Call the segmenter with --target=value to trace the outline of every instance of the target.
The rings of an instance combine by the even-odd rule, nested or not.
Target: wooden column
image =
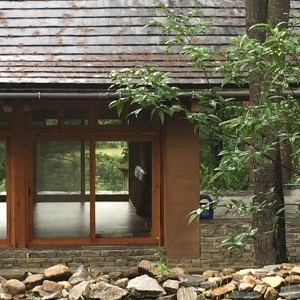
[[[11,205],[12,211],[11,215],[12,245],[15,247],[25,247],[26,245],[27,226],[26,221],[26,210],[27,212],[26,202],[29,192],[26,178],[26,158],[27,146],[25,134],[24,114],[22,101],[16,100],[12,104],[11,137],[10,146],[10,183]]]
[[[198,135],[194,133],[194,129],[192,125],[185,120],[181,120],[173,118],[165,120],[164,166],[164,230],[165,246],[167,250],[167,256],[170,258],[199,258],[200,254],[199,235],[199,225],[197,221],[188,226],[187,214],[198,207],[199,199],[199,148]]]

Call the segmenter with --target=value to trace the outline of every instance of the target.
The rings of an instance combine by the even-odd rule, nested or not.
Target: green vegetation
[[[299,120],[300,102],[293,90],[300,84],[300,35],[295,29],[299,24],[299,20],[295,18],[291,24],[281,23],[277,26],[271,23],[259,24],[248,29],[250,33],[258,32],[263,39],[244,35],[233,39],[230,46],[217,51],[199,43],[195,44],[199,37],[206,34],[207,25],[203,23],[197,11],[182,11],[162,5],[161,9],[166,19],[161,23],[156,21],[149,24],[160,29],[166,37],[165,45],[167,53],[176,47],[176,53],[180,48],[182,54],[189,60],[189,64],[199,69],[208,78],[204,89],[193,91],[193,100],[199,100],[200,112],[194,113],[180,100],[180,89],[169,85],[168,74],[160,71],[154,67],[143,67],[111,72],[111,77],[121,96],[118,100],[112,102],[111,106],[116,108],[120,115],[125,105],[132,108],[131,114],[138,116],[143,109],[149,109],[163,121],[165,115],[172,116],[176,113],[192,122],[201,137],[202,164],[201,169],[201,180],[205,188],[209,188],[219,194],[221,190],[253,188],[255,196],[251,211],[256,224],[260,226],[258,231],[252,229],[242,237],[226,241],[226,246],[243,246],[246,237],[254,237],[261,238],[261,245],[267,244],[284,250],[284,234],[284,222],[278,226],[280,234],[272,235],[272,221],[276,216],[278,221],[284,219],[283,210],[283,184],[288,182],[299,183],[300,179],[299,161],[300,157],[300,124]],[[249,88],[249,105],[244,105],[236,99],[223,97],[222,90],[227,87]],[[269,2],[269,20],[277,20],[287,19],[287,14],[278,15],[275,19],[273,14],[285,12],[286,7],[281,9],[272,7],[276,2]],[[221,86],[211,85],[210,80],[214,73],[223,74],[224,79]],[[255,1],[246,1],[247,13],[255,7]],[[268,262],[276,262],[274,256],[280,253],[275,250],[269,257]],[[238,211],[242,213],[245,207],[241,204]],[[284,253],[277,260],[285,260]],[[261,212],[261,204],[267,203]],[[280,1],[286,6],[287,1]],[[200,210],[195,210],[198,217]],[[289,176],[283,177],[286,172]],[[258,257],[263,257],[261,252]]]

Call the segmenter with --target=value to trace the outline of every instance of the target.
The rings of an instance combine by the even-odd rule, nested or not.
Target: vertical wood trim
[[[161,225],[160,202],[160,149],[159,139],[157,136],[152,142],[152,237],[157,239],[160,245],[161,242]]]
[[[11,182],[11,188],[12,218],[11,217],[12,225],[12,235],[13,237],[12,242],[15,247],[26,247],[26,232],[27,228],[26,219],[26,201],[28,196],[28,192],[26,189],[26,175],[25,171],[26,167],[26,143],[24,125],[24,119],[23,104],[21,100],[16,100],[13,102],[12,121],[11,126],[12,126],[11,149],[13,149],[13,153],[11,156],[11,174],[10,178]]]
[[[95,141],[94,139],[90,139],[90,188],[90,240],[95,243],[96,237],[96,218],[95,214],[96,210],[95,206],[96,204],[96,187],[95,189],[96,183],[96,169],[95,148]]]
[[[6,210],[7,218],[7,230],[6,235],[7,233],[6,241],[10,244],[12,240],[12,224],[11,219],[12,221],[12,216],[11,209],[12,211],[11,198],[11,184],[10,180],[11,176],[11,152],[10,139],[5,139],[6,145],[6,204],[7,212]]]
[[[28,226],[27,235],[27,240],[30,241],[34,238],[33,235],[33,220],[34,216],[33,213],[34,209],[33,199],[33,195],[36,195],[35,172],[36,165],[35,164],[36,152],[36,148],[32,139],[29,140],[28,153],[28,161],[27,165],[28,173],[28,189],[30,189],[30,193],[28,196],[27,212],[28,212],[27,222]]]

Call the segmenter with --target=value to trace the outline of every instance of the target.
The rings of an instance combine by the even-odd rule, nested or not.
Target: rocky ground
[[[300,299],[300,265],[286,264],[267,266],[257,269],[245,269],[237,271],[230,268],[223,269],[222,271],[208,270],[199,275],[186,273],[182,268],[175,268],[168,270],[163,263],[153,263],[144,259],[135,267],[129,269],[125,272],[117,271],[105,274],[99,269],[87,270],[84,266],[80,266],[74,273],[66,266],[61,264],[48,268],[37,274],[27,274],[24,279],[6,279],[0,276],[0,299],[29,299],[34,300],[67,299],[77,300],[90,299],[111,300],[148,299],[171,300],[203,300],[208,299],[217,300],[221,299],[252,300]]]

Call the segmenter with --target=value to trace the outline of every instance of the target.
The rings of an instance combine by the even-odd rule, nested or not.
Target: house
[[[175,53],[166,59],[163,47],[158,45],[161,38],[157,33],[143,27],[154,18],[161,18],[154,1],[131,1],[112,0],[94,1],[68,0],[50,1],[0,1],[0,34],[1,62],[0,83],[1,188],[1,208],[0,245],[2,249],[49,248],[115,245],[164,245],[170,257],[199,257],[199,224],[187,225],[187,214],[198,206],[199,190],[199,164],[198,139],[189,123],[179,118],[169,119],[163,124],[145,112],[141,118],[128,119],[109,108],[109,103],[116,97],[114,92],[107,91],[111,83],[108,75],[110,70],[139,65],[158,65],[164,70],[172,70],[173,84],[181,82],[187,84],[196,79],[197,74],[186,71],[181,56]],[[120,165],[127,165],[128,183],[126,187]],[[190,1],[179,1],[179,5],[197,5]]]
[[[0,246],[4,249],[79,247],[86,246],[149,245],[165,247],[170,258],[199,258],[199,223],[187,224],[187,214],[198,206],[199,196],[199,142],[192,125],[178,117],[168,119],[162,124],[146,112],[139,118],[119,117],[116,111],[109,109],[109,103],[116,97],[115,93],[107,90],[111,84],[108,74],[111,70],[140,65],[156,65],[162,70],[170,72],[171,83],[187,89],[199,87],[206,82],[203,74],[187,65],[183,57],[178,52],[166,56],[160,42],[163,38],[155,28],[144,28],[151,20],[163,18],[154,1],[143,0],[41,0],[13,1],[1,0],[0,5],[0,135],[1,195]],[[212,22],[211,32],[202,38],[201,42],[214,47],[228,44],[231,37],[244,32],[244,1],[223,1],[180,0],[171,2],[184,9],[200,8],[205,20]],[[119,166],[127,166],[128,182],[124,184],[122,170]],[[210,82],[217,85],[221,80],[216,76]]]

